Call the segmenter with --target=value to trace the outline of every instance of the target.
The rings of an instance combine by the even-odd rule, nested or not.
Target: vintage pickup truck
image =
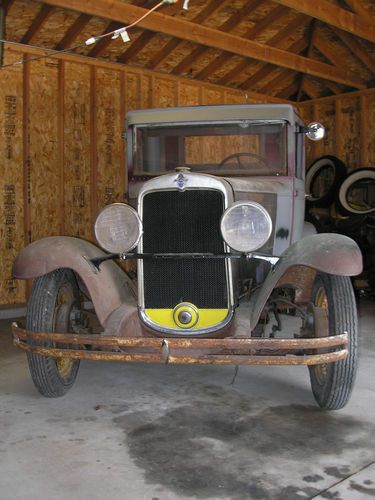
[[[317,122],[306,127],[291,104],[208,106],[144,110],[127,113],[126,127],[129,186],[127,202],[108,205],[100,212],[95,223],[96,239],[105,252],[89,242],[68,236],[52,237],[33,242],[21,252],[14,264],[14,276],[20,279],[34,278],[25,327],[13,324],[14,343],[26,351],[33,381],[43,396],[56,397],[65,394],[75,380],[81,359],[176,363],[263,364],[308,365],[314,397],[323,409],[339,409],[347,403],[354,383],[357,354],[357,330],[356,303],[349,277],[361,273],[363,259],[356,243],[349,238],[338,234],[318,234],[310,224],[304,222],[305,176],[304,143],[306,135],[315,141],[324,135],[324,128]],[[280,338],[285,313],[301,320],[297,333],[288,331]],[[115,260],[136,260],[137,273],[126,272]],[[93,305],[100,329],[92,327],[92,314],[81,305],[89,300]]]

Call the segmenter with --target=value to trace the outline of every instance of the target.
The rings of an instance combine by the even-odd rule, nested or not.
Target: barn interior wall
[[[159,74],[154,72],[102,62],[67,56],[44,59],[0,70],[0,188],[1,192],[0,215],[0,304],[24,303],[28,286],[12,277],[12,265],[16,256],[25,245],[42,237],[62,234],[93,240],[93,224],[99,210],[108,203],[122,201],[126,186],[125,159],[125,142],[122,138],[126,111],[133,109],[208,104],[264,102],[259,95]],[[27,52],[6,48],[4,64],[35,56],[38,52],[28,49]]]
[[[307,166],[316,159],[324,155],[334,155],[344,162],[348,170],[364,167],[375,167],[375,131],[372,125],[375,119],[375,89],[367,90],[309,101],[298,106],[301,115],[305,122],[319,121],[326,127],[326,137],[320,142],[307,141]]]

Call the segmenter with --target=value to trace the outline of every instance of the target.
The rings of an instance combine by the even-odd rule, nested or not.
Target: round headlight
[[[271,235],[272,229],[272,222],[270,216],[265,208],[256,202],[248,201],[243,202],[236,202],[224,212],[221,222],[221,229],[222,235],[226,243],[234,250],[241,252],[249,252],[257,250],[265,244]]]
[[[102,248],[111,253],[122,253],[130,251],[137,245],[142,233],[142,223],[136,211],[128,205],[120,203],[115,203],[105,207],[99,214],[95,223],[95,235],[98,242]]]

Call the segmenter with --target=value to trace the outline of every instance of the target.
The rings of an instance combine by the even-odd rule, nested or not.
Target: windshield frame
[[[241,127],[241,124],[245,123],[247,127],[260,127],[270,125],[280,125],[280,135],[281,145],[280,149],[281,163],[279,172],[274,171],[257,173],[251,168],[238,168],[240,169],[226,168],[227,169],[217,167],[197,169],[192,168],[193,172],[210,174],[222,176],[284,176],[288,175],[289,168],[288,161],[288,130],[289,122],[283,119],[271,120],[266,120],[239,119],[235,120],[219,120],[184,122],[165,122],[137,124],[132,126],[129,131],[128,139],[131,139],[131,144],[127,144],[131,149],[129,157],[129,175],[136,177],[149,178],[169,173],[174,171],[174,169],[157,170],[150,172],[146,171],[142,171],[137,168],[138,164],[138,151],[140,147],[138,139],[139,133],[144,129],[155,129],[159,128],[164,129],[168,128],[175,129],[182,127],[213,127],[218,126],[227,127],[236,126]],[[187,161],[180,166],[190,166]]]

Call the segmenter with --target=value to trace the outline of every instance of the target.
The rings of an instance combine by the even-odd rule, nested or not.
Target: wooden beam
[[[154,12],[138,23],[139,27],[208,46],[212,48],[230,52],[234,54],[270,63],[299,72],[304,72],[313,76],[330,80],[357,88],[366,88],[366,84],[358,77],[353,81],[347,74],[346,68],[336,68],[327,64],[290,53],[286,51],[249,40],[214,29],[206,27],[184,20]],[[64,8],[76,10],[87,14],[115,20],[124,23],[134,22],[139,20],[148,10],[117,0],[101,0],[101,2],[93,2],[89,0],[48,0],[49,4]]]
[[[179,39],[173,38],[157,53],[156,53],[151,61],[147,63],[147,69],[155,69],[166,57],[182,43]],[[204,9],[191,21],[198,24],[202,23],[207,19],[223,4],[224,0],[212,0],[210,4],[209,2]]]
[[[285,14],[287,10],[284,6],[278,6],[271,10],[262,20],[258,22],[252,27],[244,33],[243,38],[248,38],[253,39],[271,24]],[[229,60],[230,60],[233,54],[225,53],[221,54],[212,61],[202,70],[194,77],[201,80],[205,79],[223,65]]]
[[[370,41],[375,43],[375,17],[369,13],[365,18],[333,4],[327,0],[320,0],[317,2],[311,2],[311,0],[274,0],[278,3],[296,10],[316,19]]]
[[[74,22],[69,28],[66,32],[64,36],[59,43],[55,47],[56,50],[62,50],[70,47],[76,38],[88,23],[91,18],[91,16],[84,14],[80,14]]]
[[[345,3],[351,8],[353,12],[359,15],[363,18],[368,18],[366,17],[371,16],[371,14],[369,10],[365,8],[363,4],[357,0],[345,0]]]
[[[308,18],[303,14],[299,14],[289,23],[268,41],[266,45],[274,46],[278,46],[298,28]],[[226,85],[229,83],[246,69],[249,65],[249,61],[246,59],[237,65],[220,79],[220,85]]]
[[[48,18],[52,11],[53,7],[49,5],[43,4],[38,14],[37,14],[28,30],[21,40],[21,43],[26,44],[30,43],[32,40],[38,33],[42,27],[44,21]]]
[[[218,30],[226,32],[231,30],[235,27],[251,12],[261,4],[261,0],[249,0],[241,10],[237,11],[225,22],[218,28]],[[195,49],[178,64],[172,71],[172,73],[177,75],[184,72],[188,67],[205,53],[207,52],[208,48],[204,46],[200,46]],[[229,54],[230,58],[233,54]]]
[[[333,31],[353,54],[375,75],[375,60],[368,52],[359,42],[356,38],[349,34],[343,31],[334,28]]]

